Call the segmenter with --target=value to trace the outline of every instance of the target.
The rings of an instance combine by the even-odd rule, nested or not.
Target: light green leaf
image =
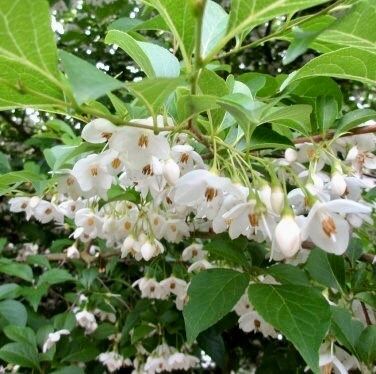
[[[226,39],[230,40],[234,36],[249,30],[255,26],[280,15],[295,13],[296,11],[301,10],[320,4],[327,2],[329,0],[255,0],[251,1],[247,0],[233,0],[231,3],[231,7],[229,29]]]
[[[314,121],[316,128],[319,132],[326,132],[334,123],[338,115],[338,106],[336,101],[334,97],[325,95],[326,96],[321,96],[317,97],[315,101],[313,115]]]
[[[8,283],[6,284],[0,285],[0,299],[14,298],[18,296],[20,292],[21,288],[20,286],[14,283]]]
[[[32,346],[36,346],[37,344],[36,340],[36,336],[34,332],[31,328],[14,325],[7,325],[9,326],[5,326],[3,331],[6,336],[10,339],[15,342],[24,343],[28,343],[32,345]]]
[[[10,172],[12,169],[9,162],[9,156],[8,156],[4,153],[0,151],[0,174],[2,174]]]
[[[166,23],[176,39],[179,45],[184,60],[186,64],[190,63],[190,55],[194,47],[195,23],[195,18],[191,1],[183,0],[148,0],[149,4],[155,7]]]
[[[5,361],[12,364],[19,365],[23,367],[32,368],[38,368],[39,366],[38,353],[37,348],[27,343],[10,343],[1,347],[0,352],[0,358]]]
[[[48,259],[45,256],[41,255],[30,255],[26,257],[26,262],[31,265],[37,265],[42,268],[50,269],[51,267],[51,266]]]
[[[0,109],[3,110],[20,107],[28,107],[45,108],[55,104],[64,104],[61,81],[57,67],[57,54],[54,37],[50,24],[51,23],[48,3],[44,0],[18,0],[12,1],[0,0],[0,33],[2,42],[0,48]]]
[[[33,280],[33,273],[31,267],[25,264],[16,263],[9,260],[3,258],[3,259],[0,260],[0,273],[4,273],[13,276],[23,279],[27,281],[32,282]]]
[[[202,28],[201,47],[201,57],[206,57],[212,49],[225,34],[228,26],[229,16],[221,6],[213,1],[208,0],[206,4],[204,12]]]
[[[208,328],[217,322],[231,311],[244,292],[249,282],[248,278],[245,274],[229,269],[210,269],[200,273],[192,278],[188,291],[189,300],[183,311],[186,329],[187,339],[189,343],[193,342],[200,332]]]
[[[4,318],[9,324],[21,326],[25,326],[27,321],[27,313],[26,309],[24,305],[18,301],[14,300],[5,300],[0,303],[0,316]]]
[[[317,41],[320,43],[330,43],[336,45],[340,48],[343,46],[347,46],[376,52],[376,29],[374,26],[374,22],[376,15],[376,3],[372,0],[361,0],[354,5],[352,10],[333,24],[319,36]]]
[[[117,115],[118,115],[123,119],[127,119],[129,114],[128,111],[126,104],[123,101],[113,94],[109,93],[108,96],[115,110]]]
[[[356,345],[356,349],[362,361],[367,362],[365,363],[370,364],[375,363],[376,359],[376,325],[372,325],[366,327],[360,335]]]
[[[72,87],[75,98],[78,104],[81,104],[101,97],[109,92],[121,88],[125,84],[111,77],[84,60],[65,51],[60,51],[60,57],[62,61],[64,70]]]
[[[268,322],[276,328],[291,341],[309,366],[315,373],[319,373],[319,349],[330,325],[330,310],[329,305],[321,294],[311,287],[307,287],[294,285],[281,285],[253,284],[249,286],[248,293],[250,301],[256,310]]]
[[[52,372],[51,374],[83,374],[85,373],[83,369],[77,366],[68,366],[64,367]]]
[[[333,306],[332,308],[332,320],[331,327],[335,335],[339,342],[345,346],[352,354],[357,355],[356,348],[356,344],[364,328],[362,322],[353,318],[351,314],[347,309]]]
[[[165,30],[168,28],[162,17],[159,15],[145,21],[135,18],[124,17],[120,18],[113,22],[108,26],[108,30],[117,30],[125,32],[143,30]]]
[[[128,34],[118,30],[110,30],[107,35],[105,41],[108,44],[116,44],[130,56],[139,66],[149,78],[162,77],[178,77],[180,74],[180,65],[178,59],[166,49],[155,44],[137,41]]]
[[[205,111],[211,110],[219,107],[217,103],[217,97],[213,96],[205,95],[184,95],[179,98],[177,104],[179,120],[181,123],[186,121],[191,118],[195,115]]]
[[[280,88],[281,91],[293,82],[303,79],[318,76],[323,76],[361,81],[361,82],[376,85],[376,53],[351,47],[348,47],[324,54],[315,58],[310,61],[299,70],[290,74],[288,78],[283,83]]]
[[[149,111],[152,116],[158,113],[158,111],[168,98],[174,91],[178,86],[185,84],[182,78],[154,78],[152,79],[144,79],[140,82],[127,84],[126,88],[135,96],[141,100],[145,105]]]
[[[376,111],[371,109],[357,109],[348,113],[347,113],[337,121],[334,127],[337,134],[341,134],[345,133],[361,124],[365,123],[369,120],[376,119]]]
[[[74,279],[70,273],[67,270],[63,269],[50,269],[52,270],[48,270],[42,274],[39,278],[38,282],[38,286],[44,284],[48,285],[52,285],[69,281],[73,281]]]
[[[301,269],[295,266],[288,264],[277,264],[267,268],[267,274],[271,275],[274,278],[279,282],[283,284],[288,284],[297,285],[308,286],[310,285],[308,277],[306,273]]]

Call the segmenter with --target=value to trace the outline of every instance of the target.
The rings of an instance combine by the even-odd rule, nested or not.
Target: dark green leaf
[[[18,285],[14,283],[10,283],[6,284],[0,285],[0,299],[15,298],[20,294],[21,287]]]
[[[5,361],[10,363],[24,367],[31,368],[38,368],[39,366],[38,353],[37,348],[27,343],[9,343],[0,348],[0,358]]]
[[[366,122],[369,120],[376,119],[376,111],[371,109],[357,109],[346,114],[338,120],[336,122],[335,126],[337,134],[342,134],[352,129],[357,126]]]
[[[356,346],[356,350],[360,356],[361,360],[369,364],[375,363],[376,359],[376,325],[372,325],[365,328],[359,337]]]
[[[296,285],[309,286],[309,280],[307,275],[304,271],[297,267],[289,264],[277,264],[267,269],[267,274],[271,275],[274,278],[279,282],[283,284],[289,284]]]
[[[32,345],[32,346],[36,346],[37,345],[35,333],[34,332],[31,328],[14,325],[9,325],[5,327],[4,328],[4,334],[11,340],[15,342],[24,343],[28,343]]]
[[[27,321],[27,313],[26,309],[24,305],[18,301],[14,300],[6,300],[0,302],[0,315],[10,324],[20,326],[25,326]]]
[[[50,269],[52,270],[48,270],[42,274],[39,278],[38,282],[38,286],[44,284],[48,285],[52,285],[69,281],[73,281],[74,279],[70,273],[67,270],[63,269]]]

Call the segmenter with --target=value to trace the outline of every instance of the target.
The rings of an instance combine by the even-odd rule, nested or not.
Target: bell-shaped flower
[[[365,205],[349,200],[341,199],[338,199],[323,203],[318,201],[314,204],[309,213],[302,230],[302,240],[310,239],[316,245],[323,250],[332,253],[339,255],[343,254],[347,249],[350,237],[350,227],[343,215],[348,214],[363,214],[370,215],[372,209]]]
[[[239,328],[245,332],[259,332],[265,337],[272,337],[276,338],[277,334],[273,326],[268,323],[255,311],[252,310],[242,315],[239,319]]]
[[[184,249],[182,253],[182,260],[185,261],[189,261],[191,260],[196,261],[201,260],[205,258],[206,253],[203,249],[203,245],[199,243],[193,243]]]
[[[39,203],[41,199],[39,197],[35,196],[31,198],[27,197],[16,197],[9,200],[10,207],[10,211],[13,212],[17,213],[21,212],[25,212],[26,216],[27,221],[28,220],[33,216],[34,212],[34,210]]]
[[[75,217],[75,223],[77,227],[76,231],[74,236],[76,237],[80,236],[82,232],[89,236],[92,239],[97,237],[101,235],[103,224],[103,220],[90,209],[88,208],[83,208],[78,210]]]
[[[172,158],[176,161],[180,168],[182,176],[186,173],[195,169],[202,169],[206,167],[200,155],[196,152],[192,146],[185,144],[179,144],[171,147],[171,154]]]
[[[285,258],[289,258],[294,256],[297,253],[301,246],[301,230],[292,215],[284,215],[275,228],[273,242],[272,247],[277,246],[277,250],[281,252]]]
[[[188,288],[187,282],[182,279],[177,278],[173,276],[170,276],[170,277],[163,280],[160,283],[161,286],[167,289],[170,294],[173,294],[177,296],[177,297],[184,298],[187,292],[187,288]]]
[[[46,340],[45,341],[42,348],[42,352],[45,353],[50,349],[60,340],[62,335],[69,335],[70,333],[70,331],[66,329],[62,329],[52,333],[49,333]]]
[[[90,122],[85,125],[82,131],[81,136],[84,140],[90,143],[104,143],[108,141],[120,128],[114,125],[106,119],[98,118]]]

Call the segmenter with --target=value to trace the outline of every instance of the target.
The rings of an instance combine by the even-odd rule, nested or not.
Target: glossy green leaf
[[[12,364],[19,365],[23,367],[32,368],[39,368],[38,352],[36,348],[30,344],[26,343],[10,343],[1,347],[0,352],[0,358],[5,361]]]
[[[35,333],[34,332],[31,328],[27,327],[20,326],[14,325],[7,325],[9,326],[5,326],[3,331],[6,336],[11,340],[15,342],[24,343],[28,343],[32,345],[32,346],[36,346],[37,345]]]
[[[40,276],[38,281],[38,285],[46,284],[47,285],[52,285],[69,281],[73,281],[74,279],[72,276],[67,270],[63,269],[52,269],[45,272]]]
[[[20,292],[21,287],[17,284],[13,283],[6,283],[8,284],[4,284],[0,285],[0,299],[14,298],[18,296]]]
[[[25,326],[27,321],[27,312],[25,306],[21,302],[14,300],[5,300],[0,302],[0,316],[4,318],[9,324],[20,326]]]
[[[2,42],[0,48],[0,109],[2,110],[20,107],[28,107],[45,108],[64,103],[62,87],[58,70],[57,52],[53,33],[50,26],[51,22],[48,4],[45,0],[18,0],[12,1],[0,0],[0,33]]]
[[[75,98],[78,104],[86,103],[91,100],[94,100],[103,96],[109,92],[121,88],[125,84],[111,77],[84,60],[65,51],[60,51],[59,55],[62,61],[63,67],[64,70],[72,87]]]
[[[136,18],[122,17],[113,22],[108,26],[108,30],[117,30],[125,32],[143,30],[166,30],[167,26],[162,17],[159,15],[144,21]]]
[[[334,97],[325,95],[326,96],[319,96],[315,101],[313,113],[313,116],[316,128],[320,132],[325,132],[331,127],[332,127],[338,115],[338,108],[337,103]]]
[[[4,259],[0,259],[0,273],[8,274],[8,275],[17,277],[27,281],[32,282],[33,280],[33,274],[32,270],[30,266],[25,264],[17,263]]]
[[[376,53],[370,51],[349,47],[324,54],[315,58],[310,61],[299,70],[289,75],[289,77],[282,83],[280,90],[284,90],[289,85],[294,82],[307,78],[318,76],[323,76],[360,81],[361,82],[376,85]]]
[[[130,56],[139,66],[149,78],[162,77],[178,77],[180,74],[180,65],[178,59],[166,49],[158,45],[146,42],[141,42],[136,40],[126,33],[118,30],[113,30],[108,32],[105,41],[108,44],[116,44]]]
[[[308,286],[310,285],[308,277],[306,273],[301,269],[295,266],[288,264],[277,264],[267,268],[267,274],[271,275],[274,278],[279,282],[283,284],[288,284],[297,285]]]
[[[184,95],[179,98],[177,103],[179,122],[185,122],[189,119],[198,114],[202,112],[214,109],[219,107],[217,103],[217,97],[213,96],[205,95]]]
[[[356,345],[356,349],[362,361],[363,361],[369,364],[375,363],[376,359],[376,325],[372,325],[366,327],[360,335]]]
[[[256,310],[266,321],[270,323],[291,341],[309,366],[315,373],[319,373],[319,349],[330,325],[330,310],[329,305],[320,293],[311,287],[288,285],[253,284],[249,286],[248,293],[250,301]]]
[[[188,342],[192,343],[201,331],[202,332],[217,322],[231,311],[244,292],[249,282],[248,278],[245,274],[229,269],[210,269],[200,273],[193,277],[188,290],[189,299],[188,304],[184,307],[183,314],[185,322],[187,338]]]
[[[269,126],[265,126],[261,125],[256,128],[253,132],[249,144],[249,148],[253,150],[260,149],[268,149],[266,148],[281,149],[291,147],[292,143],[290,139],[286,137],[281,135],[275,131],[272,130]]]
[[[348,113],[347,113],[342,117],[338,120],[336,122],[335,126],[337,134],[342,134],[370,120],[376,119],[376,111],[371,109],[357,109]]]

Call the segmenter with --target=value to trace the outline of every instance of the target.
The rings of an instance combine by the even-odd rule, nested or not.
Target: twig
[[[316,135],[308,137],[298,137],[292,141],[296,144],[306,143],[304,142],[314,143],[319,142],[323,140],[328,140],[332,139],[335,135],[335,132],[331,132],[325,135]],[[376,131],[376,123],[375,121],[372,125],[364,126],[355,128],[344,134],[340,137],[345,137],[370,133],[375,133]]]
[[[362,310],[365,317],[365,318],[367,325],[372,325],[372,323],[369,316],[368,311],[363,301],[359,302],[361,303]]]

